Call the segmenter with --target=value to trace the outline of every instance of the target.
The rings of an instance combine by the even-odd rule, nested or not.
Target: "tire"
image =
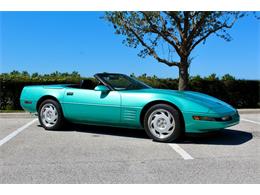
[[[180,121],[180,116],[178,111],[174,108],[173,107],[166,104],[157,104],[153,106],[146,112],[144,119],[144,127],[147,134],[147,135],[155,141],[162,142],[170,142],[175,141],[181,137],[182,133],[182,131]]]
[[[38,118],[40,123],[44,129],[49,130],[58,130],[62,128],[64,123],[64,119],[62,111],[60,104],[56,101],[51,99],[46,99],[48,100],[44,100],[40,105],[38,111]]]

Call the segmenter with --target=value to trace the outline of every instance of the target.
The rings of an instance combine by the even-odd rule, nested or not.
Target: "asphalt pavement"
[[[223,130],[215,134],[197,136],[188,134],[181,142],[171,144],[154,142],[148,138],[143,130],[138,130],[106,127],[82,125],[72,125],[61,131],[46,131],[40,126],[38,121],[34,116],[27,114],[0,114],[0,183],[260,183],[260,110],[252,111],[240,111],[241,120],[240,124]]]

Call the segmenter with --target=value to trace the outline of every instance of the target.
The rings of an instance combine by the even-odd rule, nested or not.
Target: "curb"
[[[0,113],[0,118],[35,118],[38,117],[34,114],[27,112],[23,112],[21,113]]]
[[[241,114],[260,114],[260,109],[237,109],[240,115]]]

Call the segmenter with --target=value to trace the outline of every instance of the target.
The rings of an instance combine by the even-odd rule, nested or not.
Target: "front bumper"
[[[237,111],[230,111],[232,112],[214,113],[191,113],[189,112],[183,113],[185,124],[185,131],[189,133],[199,133],[215,131],[219,129],[227,128],[228,127],[233,126],[239,123],[240,119],[240,117]],[[212,117],[221,118],[221,117],[230,116],[231,118],[231,120],[227,121],[216,121],[198,120],[194,120],[193,115]]]

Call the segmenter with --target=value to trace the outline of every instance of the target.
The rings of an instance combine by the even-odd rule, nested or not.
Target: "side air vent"
[[[123,109],[122,112],[122,120],[125,121],[132,121],[136,120],[136,114],[137,116],[136,110],[128,109]]]

